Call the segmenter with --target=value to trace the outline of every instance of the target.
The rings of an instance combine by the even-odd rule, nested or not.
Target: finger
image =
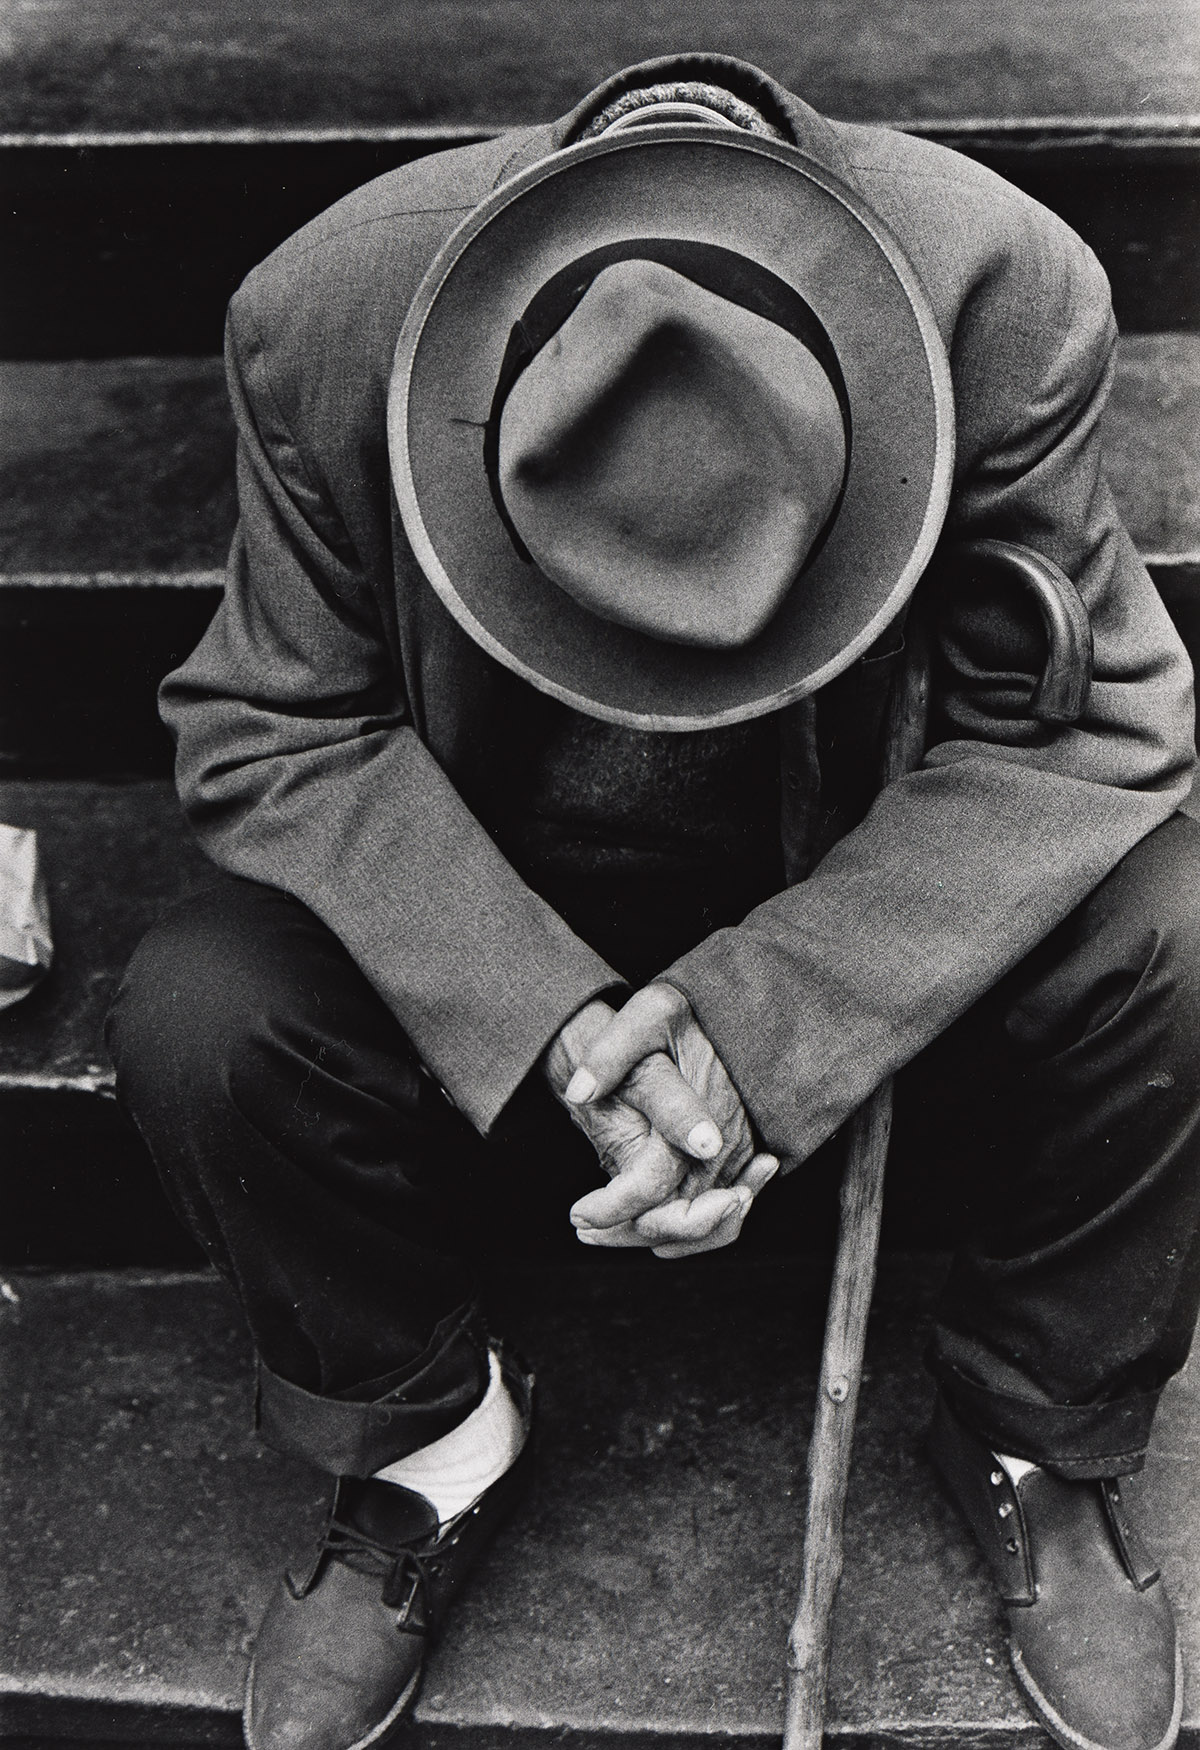
[[[656,1241],[642,1231],[648,1224],[648,1217],[605,1229],[587,1229],[578,1231],[577,1236],[583,1243],[599,1247],[652,1249],[655,1256],[667,1259],[687,1257],[729,1245],[738,1238],[751,1201],[738,1198],[711,1231],[686,1240]],[[778,1163],[774,1156],[755,1157],[760,1188],[778,1171]],[[748,1167],[740,1182],[744,1185],[751,1175]],[[681,1207],[678,1202],[662,1206],[668,1210]]]
[[[727,1190],[742,1185],[755,1197],[779,1171],[780,1164],[777,1157],[766,1153],[754,1155],[742,1165],[736,1164],[737,1157],[733,1156],[721,1166],[719,1175],[714,1177],[711,1169],[689,1168],[677,1187],[675,1198],[668,1197],[668,1203],[681,1200],[689,1204],[704,1192],[713,1189]]]
[[[654,1256],[667,1260],[690,1257],[732,1244],[740,1235],[745,1215],[740,1209],[731,1213],[707,1236],[698,1240],[660,1245],[652,1247]]]
[[[567,1103],[578,1104],[614,1092],[642,1059],[669,1047],[671,1021],[686,1000],[663,985],[654,985],[636,992],[597,1037],[590,1042],[564,1092]]]
[[[755,1197],[778,1172],[780,1164],[778,1158],[769,1154],[758,1154],[753,1157],[739,1175],[735,1183],[748,1189]]]
[[[764,1154],[754,1157],[736,1181],[737,1187],[748,1194],[735,1210],[729,1210],[717,1226],[706,1236],[652,1246],[655,1256],[668,1259],[685,1257],[731,1244],[738,1237],[755,1196],[780,1169],[777,1157]],[[643,1217],[636,1224],[636,1229],[643,1232],[649,1224],[648,1217]]]
[[[678,1195],[689,1200],[706,1190],[715,1188],[728,1189],[738,1184],[754,1153],[752,1140],[740,1124],[734,1124],[732,1139],[727,1133],[722,1154],[716,1161],[691,1163],[678,1191]],[[752,1182],[751,1189],[757,1188]]]
[[[626,1249],[652,1249],[653,1242],[639,1234],[634,1222],[625,1222],[609,1227],[585,1227],[576,1229],[576,1238],[588,1247]]]
[[[756,1196],[780,1169],[777,1157],[753,1153],[752,1144],[746,1143],[744,1153],[732,1152],[715,1175],[705,1175],[702,1169],[690,1169],[679,1187],[679,1196],[691,1199],[703,1190],[716,1187],[724,1190],[743,1183]]]
[[[717,1117],[703,1098],[685,1079],[673,1061],[662,1052],[657,1052],[639,1062],[621,1085],[621,1095],[639,1110],[656,1130],[673,1146],[701,1161],[712,1161],[722,1152],[724,1141]]]
[[[637,1217],[661,1204],[673,1195],[686,1169],[686,1162],[659,1137],[651,1134],[635,1148],[628,1160],[606,1185],[588,1193],[571,1207],[570,1218],[577,1227],[610,1227]]]
[[[559,1096],[570,1079],[574,1065],[578,1062],[591,1039],[597,1036],[612,1019],[616,1011],[610,1004],[597,999],[586,1004],[569,1019],[550,1043],[543,1059],[543,1067],[553,1089]]]
[[[737,1215],[740,1222],[753,1199],[752,1193],[743,1187],[707,1190],[688,1202],[682,1199],[662,1203],[636,1219],[637,1231],[655,1245],[679,1242],[692,1242],[705,1239],[732,1215]]]

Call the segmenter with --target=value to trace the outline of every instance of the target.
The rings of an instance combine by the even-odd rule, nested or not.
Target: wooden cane
[[[841,1186],[839,1230],[808,1463],[808,1494],[801,1596],[789,1636],[784,1750],[820,1750],[824,1726],[833,1608],[842,1568],[843,1522],[867,1323],[876,1271],[886,1161],[892,1116],[892,1083],[884,1082],[849,1121],[846,1159]],[[1072,582],[1058,567],[1026,546],[995,540],[975,540],[952,548],[941,562],[998,574],[1028,591],[1039,609],[1048,646],[1046,665],[1030,699],[1030,715],[1049,725],[1070,724],[1083,715],[1092,682],[1092,633],[1086,609]],[[885,786],[917,766],[924,750],[929,689],[929,649],[914,613],[907,629],[905,668],[889,704],[881,777]]]
[[[819,1750],[822,1741],[831,1640],[832,1611],[842,1569],[843,1521],[867,1323],[876,1272],[885,1170],[892,1118],[892,1082],[882,1083],[848,1122],[846,1159],[841,1183],[839,1227],[813,1429],[808,1452],[808,1489],[802,1589],[788,1641],[788,1679],[783,1750]],[[886,725],[881,777],[886,785],[918,765],[924,746],[929,680],[927,649],[915,626],[909,626],[902,682],[893,691]]]

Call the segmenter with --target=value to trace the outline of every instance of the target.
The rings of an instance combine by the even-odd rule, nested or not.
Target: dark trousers
[[[267,1438],[335,1472],[364,1474],[444,1433],[479,1401],[486,1377],[486,1332],[476,1305],[469,1255],[501,1249],[517,1234],[527,1250],[566,1232],[568,1204],[599,1178],[591,1148],[532,1077],[485,1144],[428,1077],[404,1034],[330,932],[298,901],[265,886],[225,879],[160,922],[135,954],[113,1008],[110,1037],[121,1097],[147,1141],[177,1210],[240,1295],[261,1360],[260,1417]],[[970,1220],[938,1311],[930,1365],[959,1411],[994,1446],[1077,1476],[1116,1474],[1140,1465],[1160,1389],[1187,1357],[1200,1294],[1200,827],[1178,815],[1139,845],[1077,911],[904,1075],[902,1106],[938,1120],[959,1107],[961,1185]],[[806,1166],[762,1194],[802,1213]]]

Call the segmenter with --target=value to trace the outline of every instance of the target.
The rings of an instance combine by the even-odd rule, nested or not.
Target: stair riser
[[[15,588],[0,594],[0,776],[169,775],[174,751],[157,714],[156,691],[160,679],[195,647],[220,598],[215,587]]]
[[[396,0],[331,8],[326,0],[207,0],[148,9],[144,0],[57,0],[9,7],[11,44],[0,67],[0,107],[11,129],[40,130],[392,125],[398,121],[504,123],[561,113],[617,69],[659,54],[703,50],[747,59],[832,116],[869,117],[1176,115],[1195,109],[1195,7],[1191,0],[1011,0],[990,7],[975,0],[903,0],[902,4],[848,7],[845,0],[813,0],[802,9],[776,4],[729,5],[729,0],[600,0],[567,8],[552,0]]]
[[[151,143],[73,146],[22,143],[0,147],[0,174],[7,196],[0,220],[0,252],[7,265],[0,329],[0,354],[13,359],[209,353],[219,349],[225,304],[246,271],[309,217],[369,178],[443,145],[463,144],[461,133],[445,138],[227,142],[160,139]],[[1118,319],[1125,329],[1154,331],[1200,327],[1200,142],[1186,138],[1156,142],[990,135],[982,138],[947,130],[942,134],[1060,212],[1096,249],[1112,280]]]
[[[203,1263],[203,1254],[169,1208],[152,1163],[133,1126],[110,1097],[52,1088],[0,1093],[0,1128],[4,1136],[4,1168],[0,1192],[0,1267],[112,1268],[132,1265],[193,1266]]]

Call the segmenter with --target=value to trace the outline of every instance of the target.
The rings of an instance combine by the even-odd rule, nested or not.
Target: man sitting
[[[1115,341],[1105,282],[1089,250],[1054,217],[976,164],[912,137],[828,121],[752,67],[697,55],[621,72],[558,123],[425,160],[373,182],[306,227],[249,278],[231,305],[227,360],[239,431],[240,518],[223,606],[196,652],[164,685],[184,807],[225,880],[163,921],[139,950],[116,1005],[112,1037],[121,1088],[184,1218],[240,1295],[258,1351],[263,1435],[339,1479],[321,1548],[281,1585],[258,1637],[245,1714],[252,1750],[353,1750],[388,1739],[415,1697],[431,1620],[521,1485],[531,1381],[489,1332],[462,1251],[481,1186],[533,1187],[531,1226],[573,1220],[581,1242],[679,1257],[730,1243],[776,1171],[797,1172],[875,1086],[953,1028],[1014,1122],[1002,1169],[964,1158],[976,1218],[937,1312],[932,1453],[991,1561],[1012,1624],[1014,1669],[1035,1712],[1061,1745],[1168,1750],[1180,1721],[1179,1655],[1164,1587],[1125,1524],[1114,1480],[1142,1465],[1159,1390],[1187,1356],[1200,1289],[1194,1028],[1200,998],[1196,827],[1178,812],[1194,765],[1190,667],[1101,481],[1098,432]],[[1030,706],[1045,650],[1037,615],[1002,576],[953,565],[952,543],[981,537],[1031,545],[1078,585],[1095,635],[1094,684],[1079,722],[1054,730]],[[932,719],[923,767],[873,795],[880,726],[913,594],[934,648]]]

